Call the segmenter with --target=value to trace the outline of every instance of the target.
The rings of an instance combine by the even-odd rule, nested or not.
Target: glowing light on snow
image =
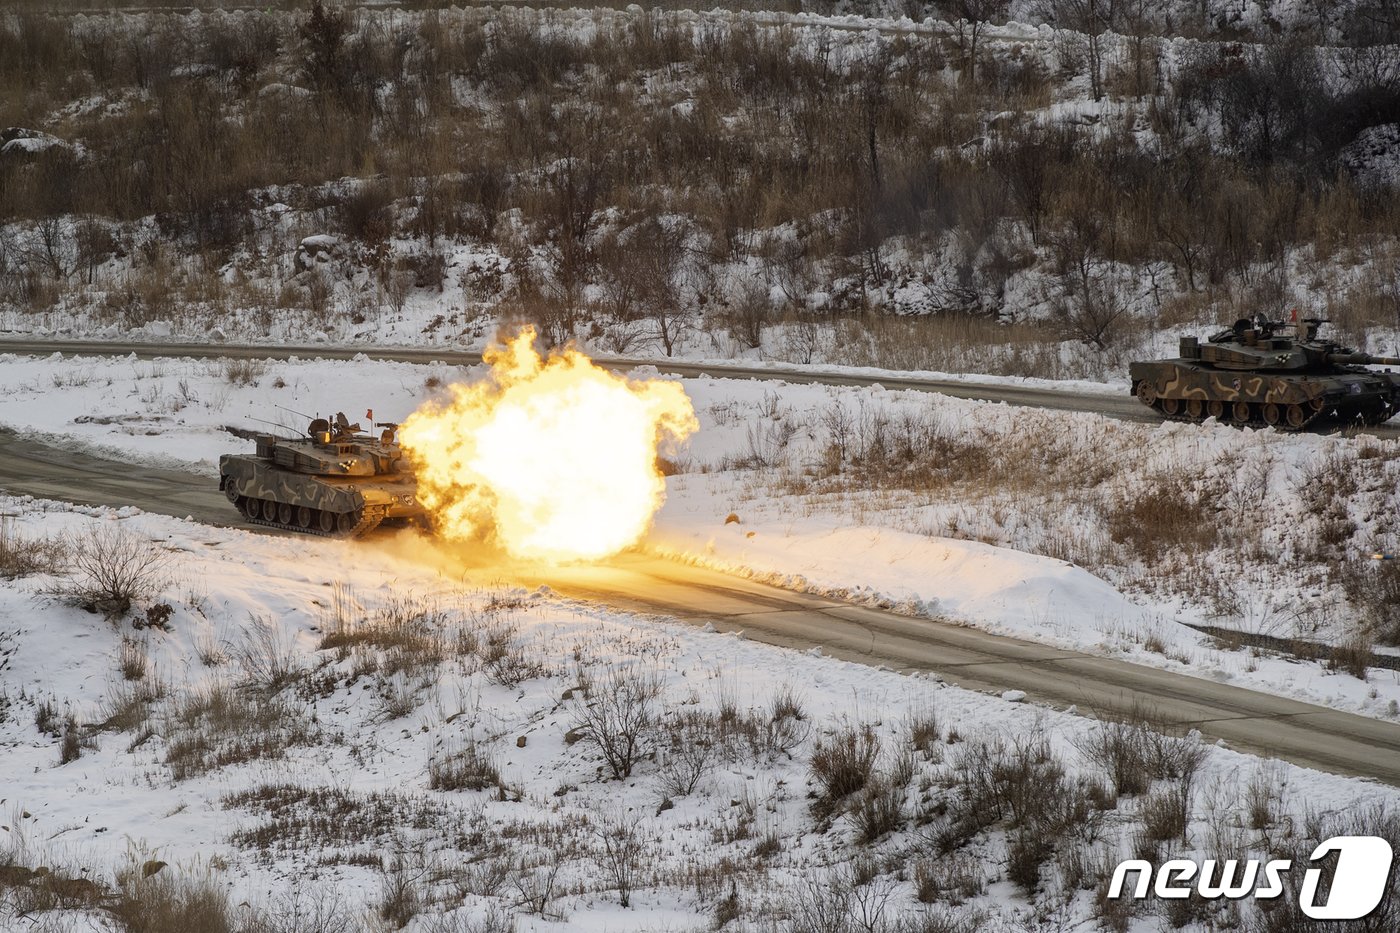
[[[442,535],[459,540],[492,533],[507,552],[517,557],[561,562],[603,558],[640,541],[665,498],[665,482],[656,462],[661,445],[679,443],[698,428],[692,405],[679,383],[628,379],[606,372],[577,350],[567,350],[542,358],[533,347],[535,332],[527,328],[514,338],[489,348],[483,356],[491,371],[483,381],[452,386],[450,400],[425,405],[404,422],[399,437],[416,465],[420,498],[433,514]]]

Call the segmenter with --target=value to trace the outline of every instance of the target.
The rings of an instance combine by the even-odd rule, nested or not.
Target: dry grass
[[[260,822],[232,833],[231,842],[270,858],[314,850],[322,853],[324,858],[343,863],[381,865],[383,851],[407,850],[413,835],[432,830],[441,845],[464,851],[488,844],[485,836],[476,834],[475,824],[462,809],[424,796],[391,792],[357,793],[346,789],[281,783],[265,784],[224,796],[224,807],[248,810],[260,815]]]
[[[869,726],[858,727],[845,726],[830,736],[819,739],[811,757],[810,772],[822,791],[817,805],[828,809],[851,795],[865,788],[873,776],[881,745],[879,738]]]
[[[253,761],[281,758],[290,747],[313,745],[321,739],[318,728],[284,700],[255,689],[238,689],[217,680],[207,686],[190,690],[178,697],[164,713],[158,729],[166,744],[165,761],[175,780],[181,780],[224,767]]]
[[[38,574],[48,574],[60,572],[70,561],[69,543],[63,539],[50,536],[36,536],[23,533],[16,528],[12,517],[0,515],[0,579],[12,579]]]

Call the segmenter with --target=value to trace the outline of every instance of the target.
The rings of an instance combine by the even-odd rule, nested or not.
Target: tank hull
[[[220,489],[249,522],[303,533],[334,537],[356,537],[367,533],[384,521],[425,519],[425,510],[416,497],[416,479],[409,473],[382,474],[367,476],[331,476],[294,472],[278,466],[273,460],[255,455],[228,454],[220,457]]]
[[[1370,371],[1360,367],[1338,367],[1330,373],[1277,373],[1218,369],[1194,360],[1184,358],[1130,363],[1133,392],[1139,400],[1169,419],[1197,421],[1212,417],[1229,422],[1273,426],[1288,430],[1300,430],[1321,422],[1362,422],[1376,424],[1389,419],[1400,407],[1400,374]]]

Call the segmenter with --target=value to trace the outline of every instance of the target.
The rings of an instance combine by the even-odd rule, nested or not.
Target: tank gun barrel
[[[1333,353],[1326,356],[1327,361],[1336,364],[1382,365],[1393,366],[1400,366],[1400,358],[1375,356],[1364,353]]]

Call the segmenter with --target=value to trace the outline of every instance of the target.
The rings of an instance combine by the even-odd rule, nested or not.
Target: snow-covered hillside
[[[1277,851],[1342,825],[1387,832],[1395,790],[1250,758],[1227,750],[975,694],[941,684],[560,600],[546,590],[516,590],[482,574],[441,576],[427,567],[413,536],[378,546],[288,539],[198,526],[172,519],[5,498],[5,544],[62,539],[81,551],[119,540],[150,548],[158,573],[130,616],[108,619],[72,606],[72,586],[40,567],[0,586],[5,688],[0,771],[6,810],[0,901],[11,912],[8,929],[120,929],[113,917],[148,912],[254,920],[287,930],[316,913],[321,929],[506,930],[809,929],[816,915],[844,930],[1021,930],[1112,915],[1134,930],[1157,929],[1169,907],[1146,905],[1128,913],[1096,900],[1110,866],[1131,853]],[[1112,754],[1142,755],[1142,771],[1102,770]],[[48,867],[48,875],[32,878],[12,866]]]
[[[1095,380],[1121,378],[1128,359],[1170,350],[1176,338],[1256,313],[1284,316],[1295,306],[1336,320],[1341,338],[1378,353],[1396,349],[1396,238],[1382,206],[1394,170],[1384,142],[1394,136],[1394,54],[1345,34],[1351,21],[1383,28],[1389,14],[1362,3],[993,3],[975,30],[952,5],[902,4],[883,19],[828,13],[570,9],[362,10],[345,17],[274,11],[0,19],[1,125],[8,126],[0,174],[0,332],[477,346],[502,321],[533,320],[554,343],[574,339],[599,352],[777,360]]]

